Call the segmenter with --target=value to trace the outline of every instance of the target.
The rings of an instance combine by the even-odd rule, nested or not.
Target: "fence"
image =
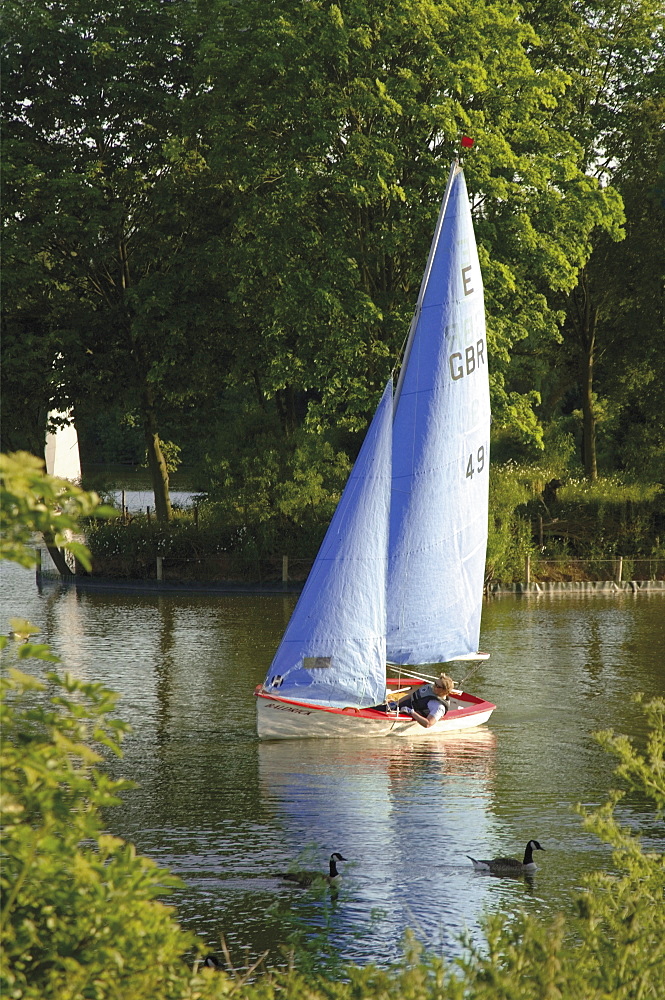
[[[635,557],[620,556],[607,559],[591,559],[560,557],[550,558],[526,556],[525,560],[524,575],[524,582],[559,582],[610,581],[618,583],[629,580],[651,581],[665,580],[665,558]]]
[[[112,561],[108,559],[98,572],[103,576],[124,579],[140,579],[171,583],[194,584],[236,583],[247,585],[259,584],[278,589],[288,586],[294,590],[307,579],[313,560],[284,555],[241,562],[230,553],[216,553],[196,557],[174,556],[144,556],[138,559],[120,557]],[[512,579],[487,579],[488,586],[499,583],[509,585],[517,583],[551,583],[653,581],[665,581],[665,557],[624,557],[588,559],[567,557],[546,558],[536,554],[525,557],[522,574],[515,574]],[[47,566],[41,558],[38,575],[51,576],[58,575],[59,571],[52,563]]]
[[[233,582],[251,584],[285,585],[303,583],[307,578],[313,559],[295,558],[286,555],[256,560],[250,564],[246,564],[240,569],[235,565],[232,557],[221,555],[212,557],[190,558],[171,556],[157,556],[155,566],[155,580],[162,582]]]

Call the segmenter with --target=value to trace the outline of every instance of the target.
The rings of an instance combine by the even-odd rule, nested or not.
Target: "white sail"
[[[482,280],[464,177],[460,167],[454,164],[442,208],[399,383],[394,420],[388,599],[387,655],[389,662],[403,664],[443,662],[478,650],[487,538],[490,406]]]
[[[483,594],[488,510],[490,407],[482,281],[465,183],[458,163],[453,164],[409,336],[394,402],[390,385],[385,392],[300,599],[263,685],[257,688],[257,727],[261,738],[437,735],[486,723],[496,706],[468,693],[457,691],[446,716],[424,729],[407,714],[385,711],[386,685],[400,685],[404,677],[386,679],[386,663],[408,665],[444,662],[477,654]]]
[[[265,689],[277,694],[332,706],[369,706],[383,700],[385,693],[385,586],[387,566],[392,400],[391,381],[386,389],[299,600],[266,678]]]

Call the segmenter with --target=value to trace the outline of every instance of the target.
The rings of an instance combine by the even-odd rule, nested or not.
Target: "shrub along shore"
[[[623,484],[614,479],[560,481],[542,470],[521,469],[509,463],[492,470],[486,576],[488,592],[512,591],[537,585],[553,591],[553,584],[583,586],[593,582],[622,587],[632,581],[665,581],[665,489],[659,484]],[[273,511],[263,519],[240,524],[236,513],[202,498],[195,506],[176,510],[170,523],[159,523],[150,511],[129,514],[125,509],[106,521],[89,521],[85,527],[86,541],[92,552],[92,579],[152,581],[175,584],[298,590],[305,578],[330,520],[331,503],[287,515]]]

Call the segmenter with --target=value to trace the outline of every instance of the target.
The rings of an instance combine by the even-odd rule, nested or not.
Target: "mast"
[[[462,168],[459,161],[455,159],[451,165],[450,171],[428,257],[410,327],[404,351],[398,379],[393,401],[393,413],[396,410],[409,357],[423,302],[443,223],[453,181]]]
[[[461,166],[455,161],[443,201],[400,376],[400,391],[393,415],[393,459],[389,542],[387,655],[391,662],[406,665],[443,662],[478,650],[487,536],[487,506],[489,455],[489,390],[482,277],[468,195]]]

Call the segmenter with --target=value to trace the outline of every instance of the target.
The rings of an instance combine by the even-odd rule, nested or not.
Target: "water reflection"
[[[295,857],[308,842],[318,846],[322,864],[330,851],[339,850],[352,862],[343,883],[347,894],[342,906],[351,922],[371,913],[382,914],[373,931],[396,943],[408,926],[415,927],[432,948],[449,947],[451,927],[457,932],[469,895],[484,894],[480,882],[475,890],[459,844],[490,833],[491,819],[487,807],[495,768],[496,736],[490,729],[479,729],[426,742],[401,740],[310,741],[262,743],[259,747],[259,778],[262,798],[282,826],[285,845]]]
[[[485,878],[492,879],[509,880],[515,882],[523,883],[529,893],[533,893],[536,880],[536,873],[523,871],[521,872],[497,872],[474,870],[474,878],[484,879]]]

